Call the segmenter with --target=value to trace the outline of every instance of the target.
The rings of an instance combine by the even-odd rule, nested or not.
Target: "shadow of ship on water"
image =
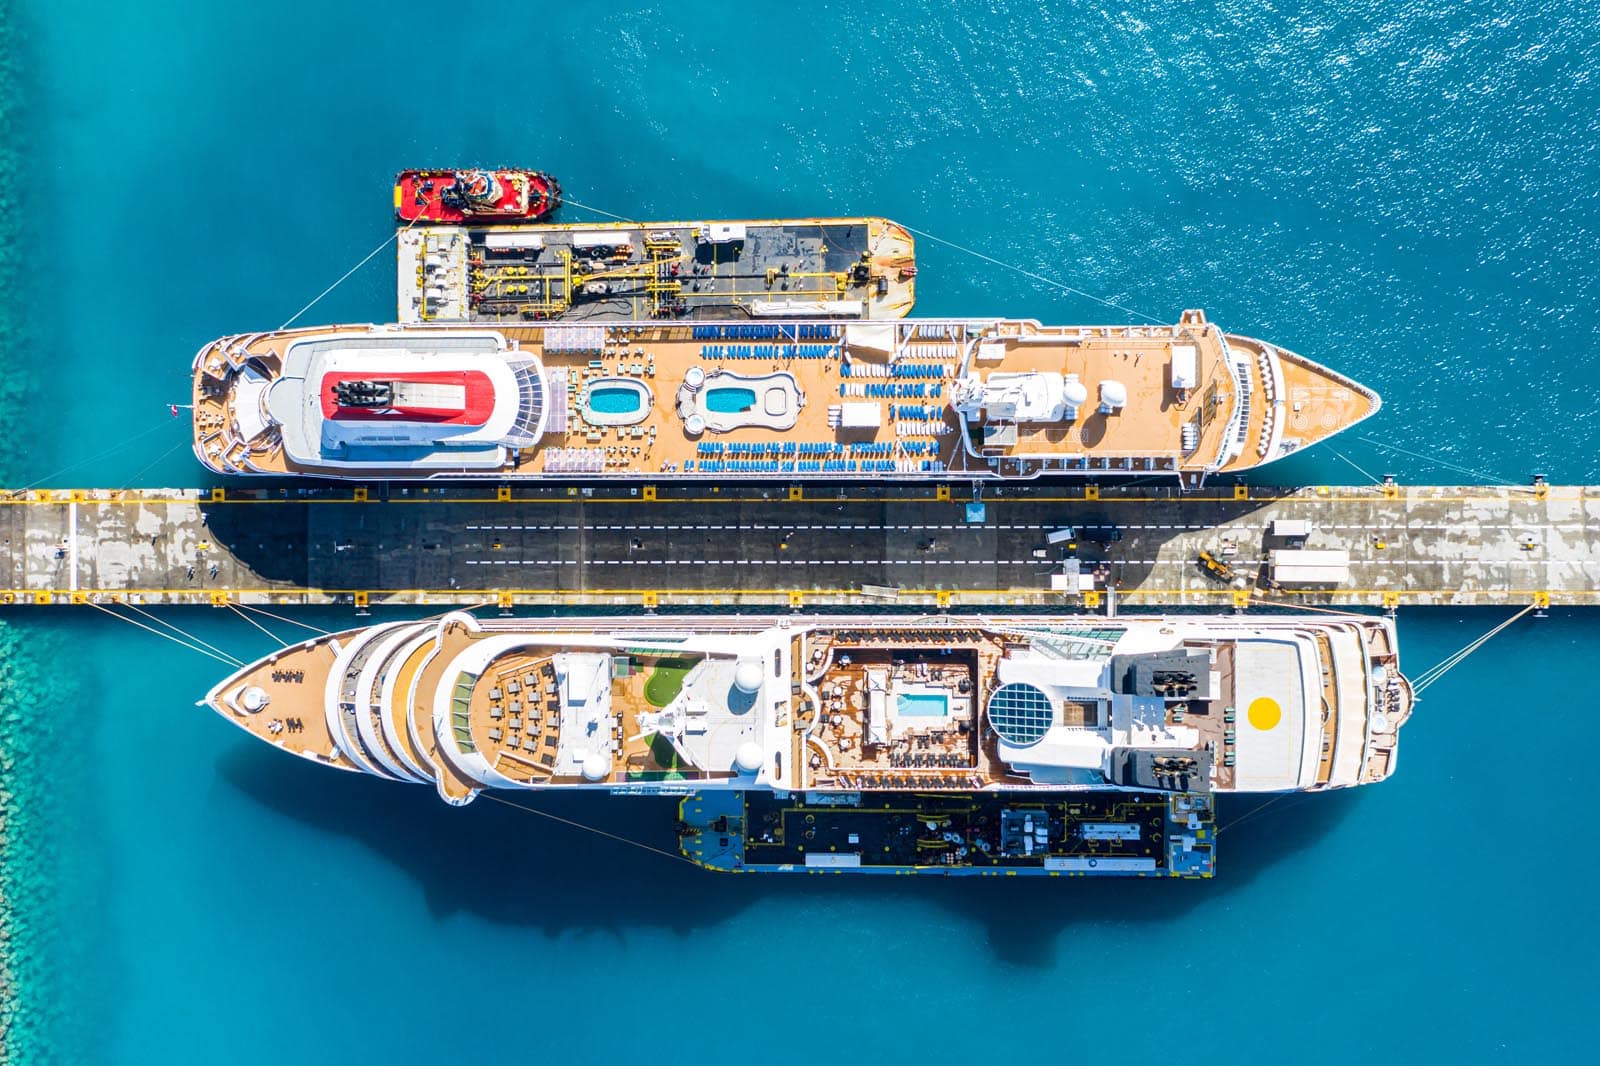
[[[1133,925],[1172,920],[1267,873],[1278,859],[1313,846],[1345,816],[1355,798],[1350,792],[1288,798],[1253,817],[1271,797],[1221,797],[1219,825],[1240,824],[1222,834],[1216,879],[1209,881],[1038,878],[960,878],[779,874],[737,876],[715,873],[483,798],[464,809],[449,808],[428,788],[395,784],[299,762],[252,744],[231,749],[221,760],[221,776],[262,806],[306,826],[350,839],[391,862],[417,882],[436,917],[465,912],[490,921],[538,929],[547,934],[587,930],[622,932],[639,926],[684,933],[721,924],[753,903],[771,901],[832,902],[844,908],[881,901],[939,905],[981,929],[997,961],[1044,968],[1072,946],[1058,935],[1076,924],[1106,921]],[[676,799],[588,795],[510,795],[516,802],[675,854]]]

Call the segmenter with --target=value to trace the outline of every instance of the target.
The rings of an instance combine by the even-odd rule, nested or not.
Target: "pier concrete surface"
[[[1182,494],[1175,486],[989,485],[976,501],[969,486],[696,486],[604,485],[400,486],[178,490],[31,490],[0,494],[0,602],[8,604],[388,604],[600,607],[745,606],[1057,606],[1074,612],[1108,605],[1242,607],[1261,602],[1308,606],[1593,605],[1600,603],[1600,487],[1536,484],[1518,487],[1379,486],[1277,489],[1230,485]]]

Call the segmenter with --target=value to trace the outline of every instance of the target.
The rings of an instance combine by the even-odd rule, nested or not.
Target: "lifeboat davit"
[[[461,170],[405,170],[397,176],[394,193],[397,218],[404,223],[416,221],[447,224],[506,222],[536,222],[548,218],[561,204],[560,184],[552,177],[539,171],[510,169],[465,169]]]

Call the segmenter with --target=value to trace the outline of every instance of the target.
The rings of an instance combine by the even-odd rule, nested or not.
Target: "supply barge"
[[[915,255],[913,238],[902,226],[882,218],[667,222],[524,226],[410,227],[398,236],[398,313],[400,323],[504,323],[665,319],[762,320],[803,318],[864,319],[900,318],[908,314],[914,302]]]
[[[1131,794],[1077,793],[1031,796],[905,794],[783,795],[767,792],[695,792],[680,803],[678,831],[680,852],[705,869],[722,872],[778,872],[1004,876],[1029,875],[1211,878],[1215,868],[1215,830],[1212,798],[1206,794]]]

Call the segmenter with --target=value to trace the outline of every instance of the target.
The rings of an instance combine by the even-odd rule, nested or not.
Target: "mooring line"
[[[646,843],[616,834],[570,819],[512,801],[487,792],[482,792],[480,797],[499,803],[625,844],[674,860],[696,865],[692,860],[681,854],[671,852]]]

